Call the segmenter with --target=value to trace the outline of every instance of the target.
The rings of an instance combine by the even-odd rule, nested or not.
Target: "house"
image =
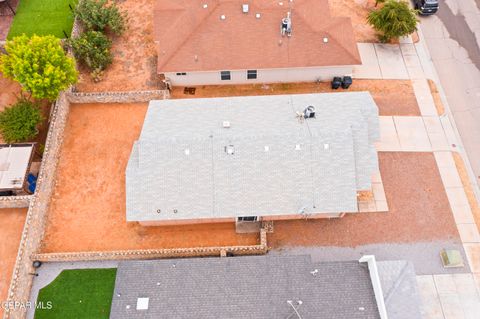
[[[353,33],[353,28],[349,17],[331,17],[329,10],[328,0],[203,0],[158,0],[154,12],[154,35],[157,48],[157,72],[170,80],[173,85],[194,85],[289,82],[329,80],[334,76],[352,75],[353,66],[362,64]]]
[[[110,315],[111,319],[160,318],[267,318],[378,319],[420,319],[420,301],[413,265],[408,261],[376,261],[374,256],[362,256],[361,261],[331,262],[312,262],[310,256],[255,256],[212,258],[197,258],[145,261],[125,261],[120,263],[117,272]]]
[[[330,218],[358,212],[357,195],[359,191],[371,190],[372,175],[378,172],[378,160],[374,143],[379,137],[378,109],[369,92],[307,94],[151,101],[139,139],[134,143],[126,171],[126,209],[127,221],[135,221],[145,225],[157,225],[270,220],[304,218]]]

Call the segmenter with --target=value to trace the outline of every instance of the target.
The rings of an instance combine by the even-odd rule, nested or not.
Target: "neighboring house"
[[[129,261],[121,262],[118,268],[113,296],[110,318],[115,319],[156,318],[260,318],[267,319],[271,318],[372,319],[421,319],[420,300],[413,265],[406,261],[386,261],[376,262],[374,256],[364,256],[357,262],[312,262],[310,256],[248,256],[246,257],[198,258],[146,261]]]
[[[306,218],[330,218],[358,212],[357,192],[372,190],[372,175],[378,172],[378,160],[374,143],[379,137],[378,109],[369,92],[344,93],[307,94],[151,101],[146,116],[139,140],[134,143],[126,171],[126,209],[127,221],[137,221],[144,225],[185,224],[207,222],[249,221]],[[315,117],[305,118],[304,113],[313,112]]]
[[[157,71],[169,79],[173,85],[193,85],[290,82],[329,80],[334,76],[351,75],[354,65],[360,65],[361,61],[354,35],[350,17],[331,17],[329,10],[328,0],[248,0],[158,0],[154,12],[154,26],[158,57]]]

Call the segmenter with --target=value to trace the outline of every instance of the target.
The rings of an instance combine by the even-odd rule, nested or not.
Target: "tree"
[[[34,35],[30,38],[24,35],[15,38],[7,42],[5,46],[6,54],[0,57],[0,70],[4,76],[19,82],[24,90],[30,92],[33,97],[43,99],[55,100],[61,91],[76,83],[77,79],[77,73],[73,58],[68,57],[60,44],[60,40],[53,36],[38,36]]]
[[[0,131],[6,143],[24,142],[35,137],[39,133],[37,128],[43,118],[40,109],[38,105],[21,96],[14,105],[6,108],[0,114]]]
[[[71,46],[76,58],[86,65],[92,70],[91,74],[95,81],[99,81],[103,70],[105,70],[112,62],[112,55],[110,50],[111,46],[111,42],[103,33],[95,31],[87,31],[77,38],[72,39],[68,42]]]
[[[374,29],[380,32],[379,38],[381,42],[387,42],[392,39],[411,34],[417,29],[417,19],[416,17],[417,11],[409,7],[408,3],[402,0],[387,0],[383,7],[369,13],[367,20],[369,24],[373,26]]]
[[[104,32],[107,28],[115,34],[120,35],[125,31],[126,27],[127,14],[125,12],[121,12],[114,2],[112,2],[107,6],[107,0],[84,0],[79,3],[75,9],[75,16],[81,21],[82,21],[88,31],[99,31]]]

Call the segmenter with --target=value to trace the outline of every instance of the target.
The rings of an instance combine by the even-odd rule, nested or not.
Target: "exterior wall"
[[[224,70],[231,72],[231,80],[221,80],[220,71],[190,72],[186,72],[186,75],[177,75],[173,72],[165,72],[165,77],[170,79],[172,85],[177,86],[212,85],[246,84],[265,83],[310,82],[319,80],[324,81],[329,81],[335,76],[351,75],[353,71],[353,66],[333,66],[329,67],[294,68],[284,69],[257,69],[257,79],[247,79],[247,70]]]
[[[138,222],[142,226],[159,226],[180,225],[201,224],[214,223],[218,223],[235,222],[235,218],[207,218],[203,219],[181,219],[177,220],[155,221],[144,221]]]
[[[237,218],[207,218],[203,219],[176,220],[162,221],[148,221],[138,222],[142,226],[157,226],[180,225],[197,224],[216,223],[235,222]],[[310,219],[333,218],[339,218],[343,217],[346,213],[316,213],[314,214],[308,214],[305,218],[305,215],[296,214],[288,215],[266,216],[261,216],[258,221],[292,220],[295,219]]]

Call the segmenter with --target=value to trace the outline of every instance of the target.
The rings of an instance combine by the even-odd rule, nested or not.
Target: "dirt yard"
[[[375,9],[375,0],[329,0],[330,9],[332,16],[346,16],[351,18],[355,36],[357,42],[378,42],[375,30],[374,31],[370,25],[368,25],[366,19],[369,11]]]
[[[58,168],[56,188],[52,198],[43,246],[43,252],[62,252],[104,250],[164,248],[244,244],[257,244],[258,235],[236,235],[233,223],[223,224],[162,227],[142,227],[134,223],[127,224],[125,217],[125,178],[124,173],[134,140],[139,136],[148,104],[93,104],[91,105],[74,105],[71,109],[65,133],[65,139]]]
[[[2,75],[2,73],[0,73],[0,111],[4,109],[6,105],[7,106],[15,102],[16,100],[16,96],[21,92],[21,88],[19,84],[15,82],[5,78]]]
[[[150,90],[159,88],[160,82],[157,76],[156,69],[156,52],[153,35],[153,10],[156,0],[136,0],[134,1],[117,1],[119,7],[127,12],[129,17],[128,29],[122,36],[114,38],[112,50],[114,57],[113,62],[105,72],[103,80],[98,83],[93,83],[88,71],[82,68],[81,73],[80,81],[76,86],[78,91],[88,92],[111,91]]]
[[[16,258],[27,211],[27,209],[0,209],[0,301],[4,302],[7,298],[8,290]],[[0,317],[3,313],[3,308],[0,306]]]
[[[420,113],[412,85],[410,80],[364,80],[356,79],[348,91],[369,91],[372,95],[379,108],[380,115],[419,116]],[[172,98],[191,98],[214,97],[237,96],[259,95],[282,94],[309,93],[332,92],[346,92],[342,89],[336,90],[332,90],[329,83],[324,82],[320,83],[294,83],[245,85],[203,86],[195,87],[195,94],[193,95],[184,93],[184,87],[174,87],[172,93]]]
[[[386,153],[381,152],[379,156],[380,166],[385,191],[390,211],[386,213],[367,213],[352,215],[347,215],[341,219],[321,220],[281,221],[275,222],[273,234],[268,234],[269,246],[276,248],[292,246],[329,246],[352,247],[368,244],[383,243],[409,243],[442,239],[454,239],[460,241],[459,236],[435,161],[433,153],[406,153],[402,152]]]

